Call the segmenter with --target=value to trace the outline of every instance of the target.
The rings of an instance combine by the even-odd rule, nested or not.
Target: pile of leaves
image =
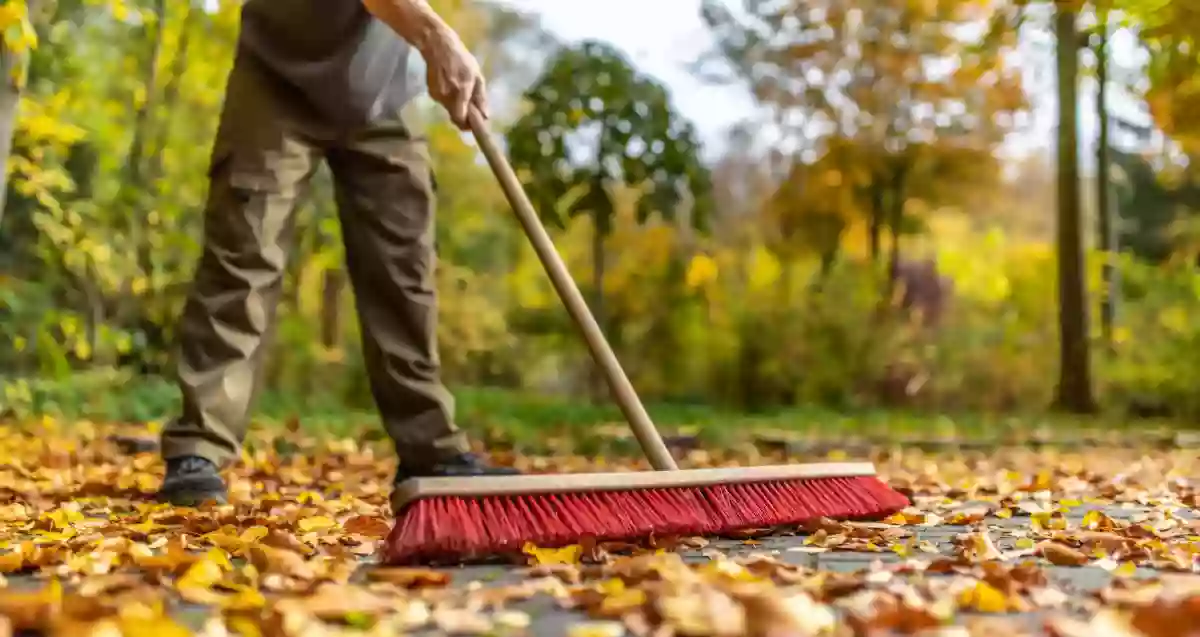
[[[1193,451],[1100,448],[1070,453],[1016,449],[938,454],[880,449],[873,454],[882,476],[913,499],[913,507],[879,522],[848,522],[820,519],[798,528],[750,530],[738,538],[648,538],[638,543],[603,542],[586,537],[565,548],[527,545],[516,563],[473,570],[378,567],[373,562],[392,520],[386,499],[394,462],[386,449],[360,439],[316,440],[295,428],[259,433],[230,475],[230,504],[177,509],[151,500],[163,472],[156,452],[137,441],[146,430],[47,420],[30,425],[9,425],[0,436],[0,635],[26,630],[60,635],[185,635],[301,636],[405,633],[429,629],[450,634],[539,634],[539,614],[558,609],[572,612],[571,637],[617,636],[698,637],[921,634],[928,635],[1184,636],[1200,623],[1200,525],[1192,517],[1200,496],[1191,478],[1198,462]],[[625,459],[563,455],[532,458],[509,450],[493,458],[529,471],[625,470],[643,466]],[[786,461],[751,449],[715,451],[696,449],[688,453],[689,466],[711,466]],[[1064,572],[1086,570],[1095,585],[1082,585]]]

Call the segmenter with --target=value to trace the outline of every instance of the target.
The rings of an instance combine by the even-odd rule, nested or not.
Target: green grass
[[[1017,444],[1039,438],[1065,442],[1167,437],[1173,432],[1170,423],[1129,422],[1112,418],[1074,418],[1042,413],[1022,415],[913,413],[894,410],[858,410],[848,414],[817,407],[796,407],[755,414],[740,413],[705,405],[651,403],[646,407],[663,434],[696,437],[703,445],[725,447],[755,438],[849,446],[861,442],[901,441],[913,444],[943,440]],[[609,403],[594,404],[586,400],[511,390],[461,387],[455,391],[459,423],[474,435],[531,450],[551,450],[564,444],[579,452],[636,453],[636,443],[627,431],[619,409]],[[20,401],[8,400],[9,415],[19,420],[47,414],[63,418],[115,422],[141,422],[168,418],[177,412],[178,392],[167,379],[125,377],[111,373],[93,373],[62,381],[26,381],[25,395]],[[291,395],[269,392],[258,400],[255,419],[262,426],[297,419],[305,429],[318,435],[384,437],[376,416],[370,409],[350,408],[331,397]]]

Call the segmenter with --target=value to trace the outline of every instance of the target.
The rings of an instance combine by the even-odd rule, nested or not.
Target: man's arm
[[[462,129],[469,129],[468,112],[472,105],[486,118],[488,114],[485,83],[478,63],[455,32],[433,9],[426,0],[362,0],[365,8],[378,19],[386,24],[421,53],[426,62],[428,87],[431,97],[446,108],[452,120]]]
[[[435,38],[445,38],[448,31],[452,31],[446,23],[430,6],[426,0],[362,0],[364,5],[375,17],[389,26],[399,35],[424,55],[431,45]]]

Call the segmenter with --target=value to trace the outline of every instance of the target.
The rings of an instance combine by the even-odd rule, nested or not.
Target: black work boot
[[[408,479],[424,477],[471,477],[513,475],[520,475],[521,471],[508,467],[498,467],[489,465],[476,455],[472,453],[465,453],[428,465],[417,465],[402,462],[395,475],[394,484],[398,485]]]
[[[196,506],[207,501],[214,501],[223,505],[227,500],[227,489],[216,465],[205,458],[194,456],[167,459],[166,475],[157,495],[157,500],[177,506]]]

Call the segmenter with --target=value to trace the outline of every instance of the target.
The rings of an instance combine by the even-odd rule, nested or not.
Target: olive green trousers
[[[320,161],[327,161],[334,182],[348,271],[354,293],[370,387],[386,429],[403,463],[426,463],[467,450],[466,439],[453,422],[454,401],[441,382],[436,335],[437,314],[434,237],[435,188],[426,144],[397,120],[348,132],[321,120],[304,99],[248,55],[240,52],[228,81],[224,106],[211,158],[202,254],[177,332],[180,343],[178,380],[182,393],[183,412],[163,429],[163,457],[200,456],[222,465],[238,457],[271,336],[294,227],[294,213]]]

